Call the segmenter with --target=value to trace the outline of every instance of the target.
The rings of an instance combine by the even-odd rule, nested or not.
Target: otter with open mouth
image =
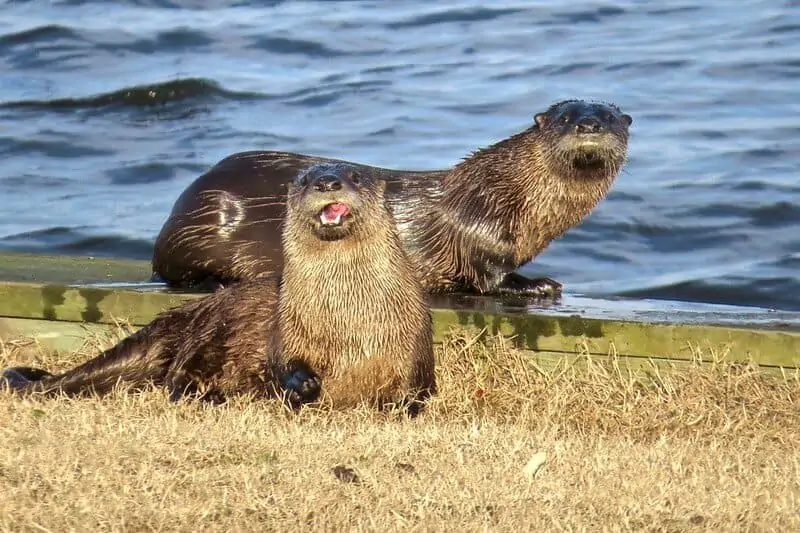
[[[451,169],[431,171],[401,171],[348,163],[385,181],[387,204],[393,213],[403,243],[427,292],[465,291],[490,294],[513,293],[548,299],[559,297],[562,284],[548,278],[529,279],[514,271],[533,259],[553,241],[583,220],[606,195],[626,161],[631,117],[612,104],[567,99],[536,115],[532,127],[472,154]],[[256,151],[230,155],[193,182],[179,197],[156,240],[153,259],[154,278],[177,287],[217,286],[258,277],[270,271],[284,268],[279,242],[287,186],[298,169],[314,163],[336,160],[284,152]],[[335,218],[339,214],[335,210],[323,216]]]
[[[414,412],[435,389],[432,325],[424,291],[401,244],[394,221],[383,200],[384,183],[363,170],[342,163],[322,163],[299,173],[289,190],[282,243],[286,260],[280,282],[277,276],[242,282],[158,315],[150,324],[90,361],[56,376],[38,368],[20,367],[5,369],[0,384],[25,393],[81,395],[109,393],[119,381],[137,388],[152,383],[165,386],[174,400],[189,395],[220,402],[232,394],[287,397],[293,405],[317,400],[341,408],[367,403],[380,407],[390,404],[407,404]]]

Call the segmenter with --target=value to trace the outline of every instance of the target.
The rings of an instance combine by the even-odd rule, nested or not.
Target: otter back
[[[195,181],[180,196],[156,240],[153,259],[154,278],[176,286],[214,286],[257,277],[270,270],[281,271],[285,261],[278,245],[288,183],[302,167],[321,162],[345,164],[387,183],[386,202],[397,223],[400,238],[427,292],[462,290],[489,293],[513,292],[538,297],[558,297],[562,286],[549,278],[529,279],[513,272],[534,258],[554,240],[585,218],[607,193],[626,160],[630,117],[613,105],[571,100],[558,103],[538,114],[532,127],[470,155],[453,168],[426,172],[392,170],[298,154],[279,152],[245,152],[227,157]]]

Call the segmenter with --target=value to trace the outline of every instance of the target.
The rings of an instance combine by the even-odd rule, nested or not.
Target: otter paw
[[[18,390],[23,388],[32,382],[39,381],[44,378],[54,375],[42,369],[31,367],[10,367],[3,371],[0,377],[0,389],[7,388]]]
[[[513,273],[507,276],[500,287],[500,292],[509,293],[533,297],[539,299],[557,299],[561,297],[562,293],[562,284],[550,278],[540,278],[532,279]]]
[[[296,405],[313,401],[317,399],[321,388],[321,379],[311,372],[304,369],[297,369],[284,377],[283,382],[283,387],[286,392],[287,398],[291,404]]]
[[[167,376],[166,385],[169,395],[169,401],[175,403],[200,395],[200,391],[197,382],[192,379],[184,372],[180,370]]]
[[[523,294],[545,298],[559,298],[562,294],[562,284],[550,278],[540,278],[532,280],[530,284],[522,289]]]

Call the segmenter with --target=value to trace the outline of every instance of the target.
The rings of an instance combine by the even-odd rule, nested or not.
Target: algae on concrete
[[[464,328],[473,332],[485,331],[507,336],[518,348],[542,353],[567,355],[582,352],[604,356],[612,354],[630,358],[661,358],[688,361],[696,348],[709,348],[738,360],[752,358],[762,365],[792,367],[800,366],[800,332],[692,324],[655,323],[576,316],[479,310],[433,308],[435,340],[439,343],[452,328]],[[85,286],[89,284],[146,281],[150,278],[150,262],[69,257],[55,257],[0,253],[0,281],[0,302],[0,314],[6,327],[0,334],[7,335],[14,331],[30,330],[45,339],[47,332],[59,338],[58,331],[74,331],[67,323],[111,326],[122,320],[134,326],[142,326],[150,322],[157,313],[203,295],[165,291],[143,291],[120,287]]]
[[[166,309],[175,307],[190,299],[203,296],[199,294],[188,294],[164,292],[139,292],[135,291],[88,287],[74,287],[53,284],[43,285],[30,283],[0,282],[0,316],[76,322],[113,324],[122,317],[133,325],[144,325],[150,322],[156,314]]]
[[[713,350],[714,353],[727,355],[730,360],[753,360],[764,366],[800,367],[800,333],[792,332],[696,325],[654,324],[576,317],[564,317],[494,314],[437,309],[433,309],[435,338],[440,342],[453,326],[477,333],[483,331],[508,337],[519,349],[570,354],[585,352],[601,356],[616,355],[622,357],[657,358],[690,361],[698,349]]]

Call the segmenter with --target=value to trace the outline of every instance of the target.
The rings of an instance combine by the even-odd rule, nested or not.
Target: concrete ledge
[[[797,330],[797,314],[768,315],[774,318],[757,327],[752,324],[768,314],[762,310],[712,309],[704,314],[701,308],[688,323],[610,318],[599,318],[589,313],[580,313],[568,305],[549,308],[526,307],[518,302],[483,298],[433,298],[435,341],[440,342],[453,327],[476,333],[482,331],[507,336],[518,348],[556,356],[586,352],[599,356],[615,354],[619,357],[684,361],[691,359],[696,348],[708,349],[731,360],[754,360],[761,365],[773,367],[800,367],[800,334]],[[41,256],[26,254],[0,254],[0,281],[0,304],[0,340],[22,335],[32,335],[59,349],[72,349],[88,331],[104,331],[121,319],[137,328],[149,323],[157,313],[204,294],[167,291],[162,285],[146,283],[151,273],[148,262]],[[582,306],[591,309],[592,299],[582,299]],[[720,316],[728,317],[729,325],[720,324]],[[751,317],[737,322],[735,316]],[[703,323],[702,316],[708,316],[708,323]],[[675,313],[663,312],[663,318]],[[674,302],[663,305],[667,310]],[[609,301],[596,300],[603,305]]]

